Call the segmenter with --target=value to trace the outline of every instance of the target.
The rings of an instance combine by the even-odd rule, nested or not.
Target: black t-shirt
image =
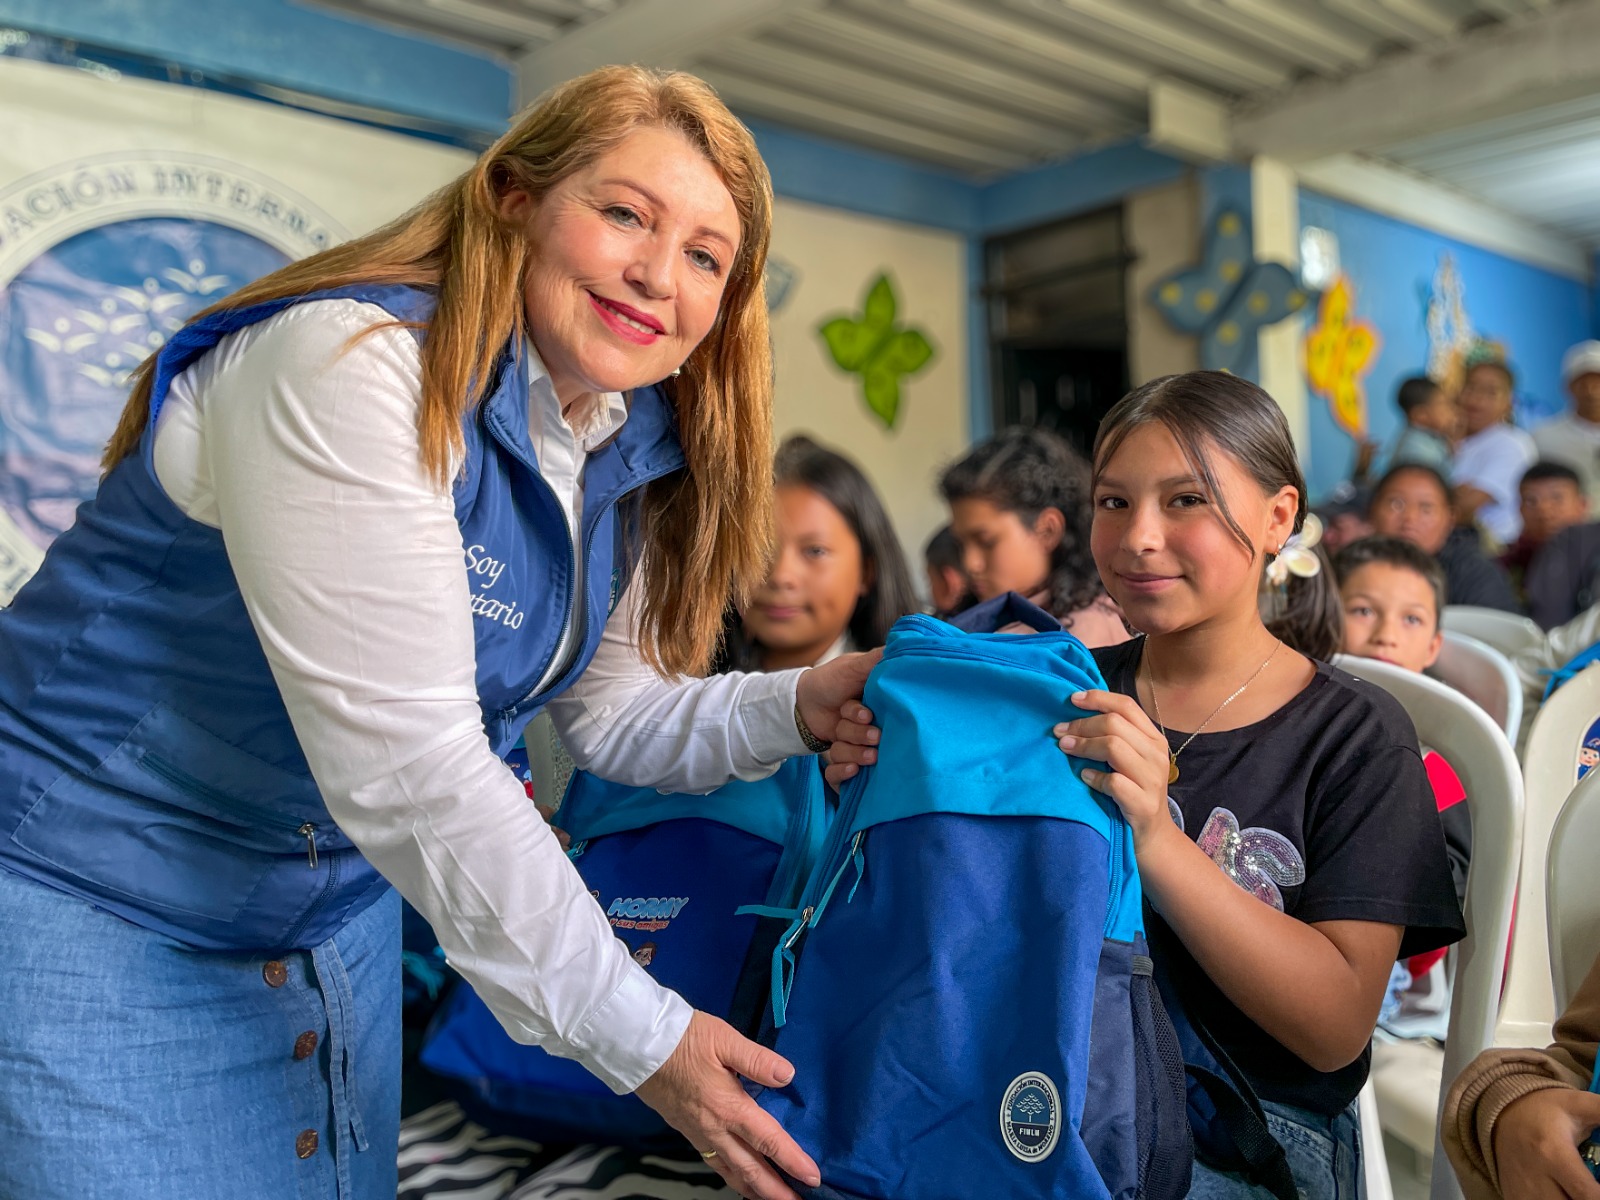
[[[1360,920],[1403,926],[1402,957],[1450,944],[1465,935],[1435,802],[1409,718],[1400,704],[1380,689],[1319,662],[1309,685],[1268,718],[1239,729],[1199,735],[1179,756],[1180,777],[1169,792],[1187,831],[1232,878],[1301,921]],[[1165,969],[1187,1008],[1206,1025],[1264,1099],[1331,1115],[1342,1111],[1356,1096],[1369,1073],[1370,1047],[1354,1062],[1333,1073],[1318,1072],[1261,1029],[1225,997],[1156,914],[1149,912],[1152,942],[1166,949]],[[1093,652],[1110,689],[1133,696],[1143,638]],[[1177,751],[1189,735],[1168,730],[1171,747]]]

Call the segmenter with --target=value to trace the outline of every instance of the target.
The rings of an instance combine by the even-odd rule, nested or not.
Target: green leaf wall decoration
[[[859,316],[839,315],[822,322],[818,330],[835,364],[845,371],[861,376],[864,401],[887,429],[894,429],[899,415],[901,380],[924,369],[935,357],[935,349],[922,330],[896,325],[898,305],[891,280],[882,272],[869,287]]]

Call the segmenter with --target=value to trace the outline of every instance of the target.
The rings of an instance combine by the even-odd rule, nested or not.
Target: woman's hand
[[[1569,1088],[1547,1088],[1520,1097],[1503,1110],[1493,1125],[1493,1147],[1502,1195],[1508,1200],[1600,1200],[1600,1188],[1576,1149],[1600,1123],[1600,1095]]]
[[[814,1188],[821,1182],[817,1165],[741,1087],[740,1076],[767,1087],[784,1087],[794,1076],[794,1068],[779,1055],[742,1036],[724,1021],[696,1010],[681,1041],[667,1061],[634,1093],[681,1133],[704,1155],[714,1151],[706,1160],[738,1193],[752,1200],[798,1200],[773,1168],[774,1164],[791,1177]]]
[[[1083,782],[1113,798],[1128,820],[1136,850],[1150,833],[1172,824],[1167,801],[1170,767],[1170,750],[1167,741],[1132,697],[1100,689],[1073,694],[1071,703],[1098,714],[1057,725],[1053,731],[1062,750],[1078,757],[1106,763],[1110,771],[1084,769]]]
[[[880,732],[872,723],[873,715],[860,701],[868,675],[882,658],[882,650],[845,655],[801,675],[797,689],[797,701],[802,719],[817,738],[832,743],[825,775],[829,784],[836,789],[860,771],[860,767],[876,763]]]

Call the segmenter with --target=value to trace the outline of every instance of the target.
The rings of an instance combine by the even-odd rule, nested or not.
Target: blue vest
[[[357,286],[217,314],[180,330],[160,353],[148,423],[139,450],[113,469],[0,621],[0,865],[199,948],[237,950],[308,948],[326,940],[389,886],[335,826],[315,785],[243,602],[219,531],[186,517],[159,487],[151,458],[156,418],[172,380],[229,334],[303,300],[349,298],[378,304],[399,319],[425,326],[436,302],[429,292],[398,286]],[[533,456],[528,427],[529,357],[515,344],[501,357],[487,398],[464,419],[465,466],[452,491],[473,599],[477,687],[486,734],[496,754],[505,755],[531,716],[584,671],[637,554],[637,489],[685,465],[669,404],[656,387],[638,390],[620,436],[588,458],[578,548]],[[537,688],[577,604],[584,604],[585,638],[570,668],[543,690]],[[585,554],[585,594],[573,595],[577,552]],[[487,558],[504,565],[498,572],[473,569]]]

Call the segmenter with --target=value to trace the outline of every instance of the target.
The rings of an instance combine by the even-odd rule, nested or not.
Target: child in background
[[[1363,443],[1353,481],[1360,486],[1373,475],[1381,475],[1399,465],[1414,463],[1430,467],[1449,479],[1453,457],[1452,440],[1461,421],[1456,406],[1437,383],[1424,375],[1404,380],[1398,388],[1396,402],[1402,413],[1404,424],[1393,445],[1380,457],[1375,443]]]
[[[1501,559],[1530,615],[1542,628],[1549,629],[1568,621],[1593,602],[1600,548],[1600,524],[1592,522],[1588,497],[1577,471],[1561,462],[1540,461],[1526,471],[1519,488],[1523,521],[1523,533]]]
[[[1453,528],[1450,485],[1435,470],[1416,464],[1397,466],[1381,479],[1372,496],[1369,519],[1375,533],[1407,539],[1438,560],[1445,573],[1452,603],[1520,612],[1518,604],[1504,570],[1484,553],[1475,530]]]
[[[952,528],[962,548],[964,566],[976,601],[984,601],[1008,592],[1017,592],[1051,613],[1088,647],[1106,646],[1126,641],[1130,636],[1119,613],[1102,588],[1089,547],[1089,468],[1077,451],[1061,437],[1037,428],[1010,428],[981,444],[943,472],[939,488],[952,513]]]
[[[876,491],[861,469],[844,456],[798,434],[783,441],[774,463],[774,495],[777,539],[776,554],[767,577],[724,640],[727,664],[737,669],[766,672],[824,663],[844,653],[880,647],[894,621],[918,608],[901,545]]]
[[[1589,516],[1588,500],[1578,473],[1571,466],[1542,459],[1528,468],[1519,483],[1519,509],[1523,523],[1521,535],[1499,557],[1525,603],[1525,584],[1526,574],[1544,546],[1560,532],[1587,521]]]
[[[1443,643],[1439,620],[1446,601],[1445,580],[1439,564],[1411,543],[1398,538],[1375,536],[1353,543],[1340,552],[1334,562],[1345,614],[1344,650],[1348,655],[1378,659],[1421,674],[1435,663]],[[1443,827],[1458,902],[1464,904],[1467,872],[1471,849],[1471,827],[1462,783],[1450,765],[1438,753],[1423,747],[1423,760]],[[1411,958],[1407,965],[1413,979],[1421,979],[1445,953],[1441,949]]]
[[[1368,1070],[1370,1040],[1392,966],[1400,954],[1420,953],[1458,940],[1464,932],[1432,794],[1409,720],[1400,705],[1384,693],[1287,648],[1264,626],[1257,605],[1263,570],[1305,520],[1305,484],[1282,411],[1261,388],[1225,372],[1196,372],[1152,381],[1124,398],[1102,421],[1095,448],[1093,554],[1109,593],[1144,638],[1094,652],[1110,690],[1079,693],[1071,703],[1096,713],[1056,727],[1062,751],[1107,765],[1082,777],[1118,804],[1132,829],[1153,952],[1190,1018],[1204,1025],[1257,1091],[1303,1198],[1314,1200],[1357,1195],[1361,1173],[1355,1102]],[[1262,1195],[1242,1173],[1200,1160],[1190,1195],[1196,1200]]]
[[[924,549],[924,561],[933,615],[945,618],[970,605],[969,585],[962,565],[962,551],[960,542],[950,525],[946,524],[931,537]]]

